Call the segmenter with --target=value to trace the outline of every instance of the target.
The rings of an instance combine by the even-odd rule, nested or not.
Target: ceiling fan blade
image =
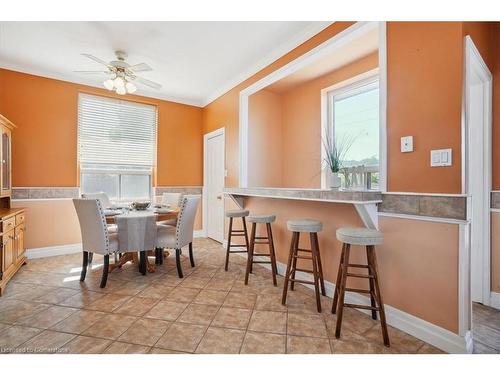
[[[74,73],[85,74],[109,74],[109,71],[73,71]]]
[[[106,62],[90,54],[88,54],[82,53],[82,55],[98,63],[105,65],[105,66],[110,67],[110,65]]]
[[[162,87],[161,85],[157,83],[146,79],[138,76],[136,76],[135,79],[138,82],[155,89],[159,89]]]
[[[144,63],[140,63],[140,64],[133,65],[128,67],[128,69],[132,70],[133,72],[137,72],[152,71],[152,69],[148,64]]]

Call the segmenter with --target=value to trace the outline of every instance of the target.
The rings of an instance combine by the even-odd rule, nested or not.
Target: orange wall
[[[402,191],[434,193],[461,193],[461,122],[463,67],[463,36],[470,34],[489,63],[494,58],[491,46],[487,41],[489,23],[439,22],[387,22],[388,111],[387,115],[388,191]],[[203,132],[206,133],[222,126],[226,126],[226,161],[228,172],[225,186],[238,186],[238,109],[239,91],[338,33],[351,23],[336,23],[217,99],[203,109]],[[453,166],[442,168],[430,168],[430,149],[453,148]],[[415,151],[411,153],[400,153],[400,137],[413,134]],[[500,188],[500,165],[494,164],[494,184]],[[495,158],[499,151],[495,151]]]
[[[491,257],[490,261],[491,267],[491,290],[494,292],[500,293],[500,213],[492,212],[491,215]]]
[[[461,23],[455,22],[389,22],[387,26],[388,95],[387,99],[388,113],[387,121],[388,191],[461,193],[461,158],[460,154],[461,140],[462,65],[462,30]],[[453,167],[430,168],[430,149],[453,148]],[[415,152],[410,153],[400,153],[400,137],[413,135]]]
[[[275,93],[264,89],[254,94],[249,97],[249,125],[248,134],[249,140],[248,157],[249,161],[248,176],[248,185],[254,187],[283,187],[282,176],[283,149],[282,134],[282,120],[281,95]]]
[[[377,68],[378,64],[378,52],[375,52],[336,70],[286,91],[282,95],[283,121],[283,187],[321,188],[321,183],[321,90],[325,88],[370,70]]]
[[[378,67],[378,51],[327,74],[295,85],[283,91],[274,91],[273,85],[250,96],[249,101],[249,152],[248,185],[254,187],[321,188],[321,90],[334,84]]]
[[[113,94],[106,90],[0,69],[0,112],[16,124],[18,128],[13,131],[13,186],[51,187],[78,186],[77,157],[77,105],[79,92],[124,98]],[[127,96],[128,99],[158,106],[158,142],[157,165],[157,185],[162,186],[190,185],[195,186],[202,185],[202,149],[201,120],[202,110],[196,107],[137,96]]]
[[[239,134],[238,130],[239,122],[239,91],[293,60],[350,26],[354,22],[336,22],[310,39],[274,62],[203,108],[203,133],[205,134],[221,127],[225,127],[226,137],[226,168],[228,172],[225,182],[226,186],[230,187],[234,187],[238,186],[238,167],[239,143],[238,138]]]

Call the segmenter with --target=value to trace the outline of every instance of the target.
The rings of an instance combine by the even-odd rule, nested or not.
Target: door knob
[[[222,198],[222,195],[218,195],[217,198],[219,200],[223,199]]]

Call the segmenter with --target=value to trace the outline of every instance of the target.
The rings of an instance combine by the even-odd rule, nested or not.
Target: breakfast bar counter
[[[245,198],[250,197],[285,199],[308,201],[314,201],[335,203],[352,204],[355,208],[366,227],[375,229],[378,228],[377,211],[377,205],[382,202],[382,196],[381,192],[375,191],[357,191],[318,189],[275,188],[224,188],[224,193],[235,202],[238,207],[243,209],[245,206]]]

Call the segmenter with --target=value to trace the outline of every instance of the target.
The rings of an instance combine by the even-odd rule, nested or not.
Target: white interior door
[[[223,192],[225,171],[224,144],[224,131],[216,131],[207,135],[205,141],[206,150],[205,155],[205,183],[206,205],[206,223],[207,237],[211,238],[219,242],[223,242],[224,226],[224,205]]]
[[[471,203],[470,217],[471,223],[471,301],[489,304],[490,284],[490,202],[491,178],[491,75],[471,41],[466,41],[467,52],[466,71],[466,112],[468,137],[467,164],[467,176],[468,193]]]

